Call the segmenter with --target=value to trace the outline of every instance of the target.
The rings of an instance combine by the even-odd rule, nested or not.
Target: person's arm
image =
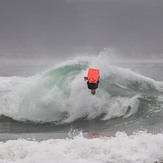
[[[84,81],[87,81],[88,79],[88,77],[84,77]]]
[[[99,75],[98,82],[97,81],[98,85],[100,81],[99,82],[100,77]]]

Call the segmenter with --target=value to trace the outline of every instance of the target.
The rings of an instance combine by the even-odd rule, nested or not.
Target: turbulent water
[[[112,163],[123,162],[145,162],[150,163],[161,162],[163,159],[163,136],[162,132],[163,128],[163,83],[159,75],[163,67],[159,67],[156,62],[147,65],[155,65],[151,69],[150,75],[154,75],[155,79],[135,72],[123,67],[113,65],[107,56],[103,55],[95,57],[79,57],[73,60],[66,61],[51,67],[40,73],[27,77],[12,76],[10,77],[0,77],[0,137],[1,141],[0,150],[0,162],[80,162],[84,163],[105,162]],[[95,96],[91,95],[83,76],[87,76],[88,68],[96,68],[100,69],[100,83]]]

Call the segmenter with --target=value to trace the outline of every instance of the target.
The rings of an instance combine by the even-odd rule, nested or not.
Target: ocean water
[[[0,76],[0,163],[20,162],[31,163],[42,162],[52,163],[56,162],[65,163],[73,162],[78,163],[139,163],[159,163],[163,162],[163,82],[163,62],[144,61],[138,62],[125,62],[117,63],[111,61],[107,55],[100,55],[95,57],[80,57],[55,64],[46,65],[40,64],[31,61],[18,64],[14,61],[7,64],[1,64]],[[87,84],[83,79],[87,74],[88,68],[100,68],[100,83],[95,96],[91,95],[90,90],[87,89]]]

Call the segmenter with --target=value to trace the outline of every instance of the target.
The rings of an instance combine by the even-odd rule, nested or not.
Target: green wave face
[[[66,93],[67,93],[71,90],[69,90],[69,85],[76,76],[82,72],[80,71],[86,70],[87,66],[86,65],[78,64],[75,64],[71,65],[66,65],[62,67],[57,68],[50,70],[49,71],[44,73],[41,77],[41,80],[45,80],[46,81],[45,83],[45,87],[49,89],[52,89],[53,87],[57,87],[62,90]]]

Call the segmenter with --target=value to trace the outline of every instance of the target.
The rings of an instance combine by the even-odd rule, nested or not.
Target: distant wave
[[[151,79],[126,69],[117,67],[110,64],[109,59],[106,55],[100,55],[96,57],[79,57],[73,60],[66,61],[48,69],[40,74],[28,78],[12,77],[7,78],[3,77],[0,78],[0,115],[4,115],[19,121],[46,122],[69,123],[82,118],[89,119],[93,119],[102,115],[101,120],[107,120],[116,117],[128,117],[138,112],[142,105],[149,107],[147,101],[151,102],[151,98],[154,102],[158,96],[162,96],[163,83]],[[100,69],[100,84],[96,95],[92,96],[87,88],[86,82],[82,78],[87,75],[88,67]]]

